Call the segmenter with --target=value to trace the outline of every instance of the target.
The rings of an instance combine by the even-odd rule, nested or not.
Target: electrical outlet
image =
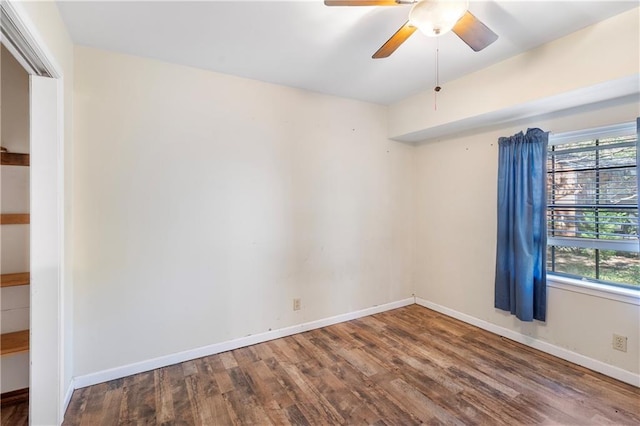
[[[294,298],[293,301],[293,310],[296,311],[301,309],[301,299],[297,298]]]
[[[614,333],[613,336],[612,345],[613,349],[618,350],[623,352],[627,352],[627,337],[625,336],[619,335]]]

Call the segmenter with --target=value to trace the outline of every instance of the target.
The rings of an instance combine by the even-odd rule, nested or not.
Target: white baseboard
[[[433,310],[496,334],[552,355],[587,368],[640,388],[640,375],[622,369],[552,344],[497,325],[420,298],[416,298],[416,304],[420,305]]]
[[[62,405],[62,418],[64,421],[64,416],[66,412],[75,389],[74,379],[72,378],[67,389],[65,393],[64,398]]]
[[[74,389],[81,388],[143,372],[215,354],[248,346],[339,323],[414,304],[416,298],[409,298],[327,318],[253,335],[172,354],[85,375],[75,377],[73,381]]]

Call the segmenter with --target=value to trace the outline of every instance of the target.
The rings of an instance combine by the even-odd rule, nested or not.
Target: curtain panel
[[[523,321],[546,320],[546,246],[547,242],[546,229],[546,169],[548,133],[536,128],[527,130],[526,135],[521,132],[513,136],[499,138],[498,198],[498,222],[495,291],[495,307],[509,312]]]

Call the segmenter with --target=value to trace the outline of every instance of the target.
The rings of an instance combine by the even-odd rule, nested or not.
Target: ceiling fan
[[[479,51],[485,48],[497,40],[498,36],[484,24],[468,11],[468,1],[448,0],[324,0],[325,5],[330,6],[392,6],[413,4],[408,21],[372,56],[374,59],[385,58],[389,56],[419,28],[425,35],[433,37],[452,31],[469,46],[475,51]]]

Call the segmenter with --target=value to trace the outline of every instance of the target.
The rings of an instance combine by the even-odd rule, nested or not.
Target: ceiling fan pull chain
[[[435,70],[436,84],[434,88],[434,110],[438,111],[437,110],[437,96],[438,92],[442,89],[439,83],[439,40],[437,39],[436,38]]]

